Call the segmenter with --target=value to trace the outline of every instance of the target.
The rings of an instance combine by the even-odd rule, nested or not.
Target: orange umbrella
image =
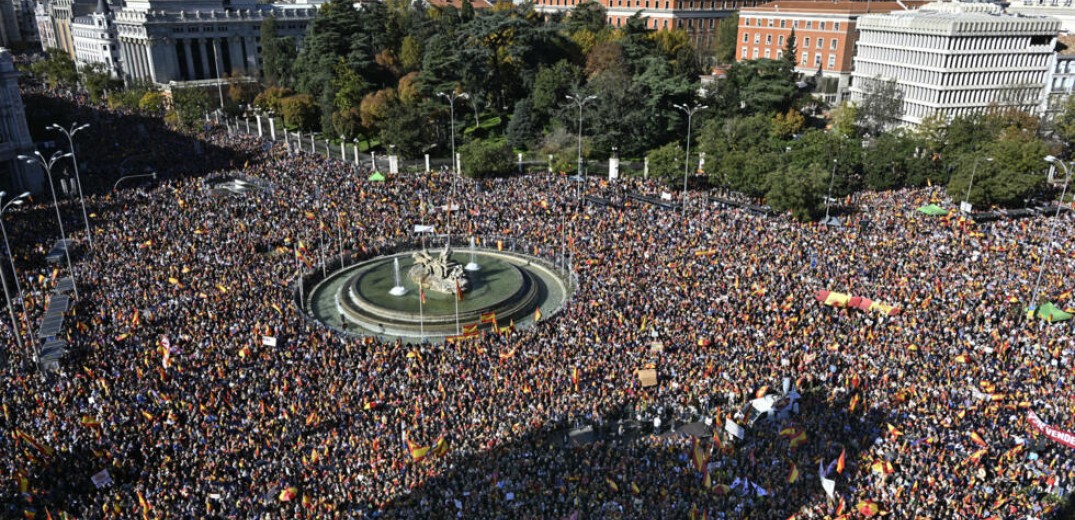
[[[876,515],[880,513],[880,509],[879,505],[875,502],[870,500],[861,501],[857,504],[857,508],[860,513],[867,517],[871,517]]]

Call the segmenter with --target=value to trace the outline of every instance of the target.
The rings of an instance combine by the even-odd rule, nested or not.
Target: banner
[[[1071,448],[1075,448],[1075,433],[1067,432],[1050,426],[1044,423],[1033,411],[1028,411],[1028,422],[1050,439],[1056,442]]]
[[[725,430],[731,435],[740,439],[744,439],[745,436],[745,432],[744,428],[740,426],[730,419],[726,418]]]
[[[273,336],[262,336],[262,343],[264,346],[275,347],[277,346],[277,338]]]

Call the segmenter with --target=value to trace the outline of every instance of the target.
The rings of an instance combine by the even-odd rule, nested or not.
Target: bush
[[[278,113],[282,111],[281,102],[284,98],[294,95],[293,90],[283,87],[271,87],[256,95],[253,102],[255,106],[263,110],[272,110]]]
[[[511,149],[505,141],[481,140],[474,140],[465,144],[459,148],[461,165],[463,174],[472,178],[479,178],[509,174],[514,166],[511,159]]]
[[[318,106],[310,95],[302,94],[286,97],[280,101],[281,110],[285,124],[288,128],[304,130],[310,130],[320,121],[320,111]]]
[[[672,142],[649,152],[648,156],[649,162],[649,175],[667,182],[674,182],[678,180],[682,181],[683,171],[683,166],[681,163],[684,159],[684,152],[677,142]]]

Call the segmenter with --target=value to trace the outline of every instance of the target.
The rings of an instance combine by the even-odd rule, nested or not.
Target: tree
[[[1025,199],[1041,189],[1044,183],[1044,172],[1047,164],[1041,159],[1051,152],[1043,141],[1032,133],[1022,130],[1010,130],[1005,132],[995,141],[984,144],[980,150],[964,153],[951,161],[956,167],[947,186],[947,192],[953,199],[962,200],[967,196],[967,187],[971,187],[969,201],[976,206],[999,205],[1009,207],[1022,206]],[[973,185],[969,184],[973,175]]]
[[[177,126],[193,127],[199,119],[203,118],[208,112],[215,108],[209,95],[203,88],[188,88],[176,89],[172,90],[173,120]]]
[[[833,133],[843,138],[854,138],[858,137],[858,131],[856,126],[856,122],[858,118],[858,108],[855,104],[845,101],[841,101],[830,113],[830,126]]]
[[[255,97],[253,102],[254,106],[266,111],[272,110],[277,113],[282,111],[281,102],[284,98],[294,95],[294,91],[285,87],[276,86],[265,89]]]
[[[309,130],[316,127],[318,120],[318,108],[317,104],[312,97],[306,94],[297,94],[280,100],[281,110],[285,126],[292,129]]]
[[[261,23],[260,34],[262,66],[262,73],[267,84],[271,86],[282,85],[290,85],[292,81],[292,66],[296,58],[295,41],[289,37],[277,37],[276,21],[274,16],[270,16]]]
[[[50,89],[63,88],[74,88],[78,82],[78,73],[74,62],[67,53],[60,49],[53,49],[46,50],[46,58],[35,62],[31,66],[31,70],[36,77],[47,83]]]
[[[683,170],[684,151],[678,142],[672,142],[650,151],[647,155],[649,162],[649,173],[652,177],[663,180],[669,183],[673,183],[677,180],[682,178]]]
[[[400,62],[405,71],[414,71],[419,70],[423,58],[421,45],[415,37],[408,35],[402,40],[400,55]]]
[[[389,104],[380,122],[379,136],[382,143],[386,145],[395,145],[397,152],[404,157],[417,157],[424,146],[431,141],[431,124],[427,116],[430,110],[417,104],[408,104],[395,102]]]
[[[793,72],[798,63],[797,58],[797,39],[795,30],[793,27],[785,44],[782,57],[785,62],[789,70]]]
[[[718,64],[729,64],[734,62],[736,58],[736,52],[738,44],[738,26],[739,16],[737,11],[730,16],[719,21],[717,36],[715,42],[715,58]]]
[[[517,101],[510,121],[506,129],[506,138],[511,146],[518,149],[529,149],[534,143],[535,137],[539,134],[540,128],[534,123],[532,103],[528,98]]]
[[[584,0],[572,9],[567,19],[566,28],[569,32],[575,32],[581,30],[585,30],[591,33],[596,33],[600,32],[606,28],[608,23],[605,7],[599,3],[591,0]]]
[[[788,166],[772,172],[769,176],[769,190],[766,197],[769,204],[774,210],[781,212],[790,211],[793,217],[801,221],[805,221],[820,215],[821,204],[825,195],[831,171],[819,163],[812,163],[802,170]]]
[[[511,158],[511,150],[507,143],[502,141],[475,139],[461,146],[459,150],[462,173],[470,178],[481,178],[508,174],[512,171],[513,165]]]
[[[161,93],[154,91],[147,91],[140,99],[138,102],[138,108],[143,111],[152,114],[159,114],[163,112],[165,108],[165,99]]]
[[[912,169],[922,167],[914,163],[920,162],[916,156],[918,148],[918,142],[911,133],[904,131],[886,132],[873,140],[864,152],[863,167],[865,178],[865,185],[868,189],[876,191],[896,189],[912,184],[910,180]]]
[[[728,79],[738,89],[741,111],[747,114],[784,112],[791,106],[797,91],[787,67],[787,63],[782,60],[761,59],[736,62],[728,71]]]
[[[772,118],[771,131],[773,136],[778,139],[785,140],[792,138],[792,136],[801,132],[805,126],[805,118],[802,113],[795,109],[790,109],[786,112],[777,114]]]
[[[114,90],[118,90],[122,89],[122,83],[112,78],[111,74],[104,64],[96,62],[84,65],[80,73],[81,81],[88,93],[91,101],[95,103],[100,101],[105,94]]]
[[[903,92],[897,87],[895,79],[885,81],[877,77],[872,79],[866,79],[862,85],[863,99],[857,110],[858,120],[858,125],[871,135],[875,136],[879,135],[887,128],[898,123],[903,114]]]
[[[398,100],[394,89],[383,89],[376,92],[369,94],[363,98],[359,108],[363,127],[372,132],[379,129],[381,122],[388,116],[390,105],[395,104]]]

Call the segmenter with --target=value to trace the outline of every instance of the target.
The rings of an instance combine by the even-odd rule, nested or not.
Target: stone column
[[[208,43],[205,39],[198,39],[196,45],[198,45],[201,55],[201,64],[205,79],[212,78],[212,72],[209,63],[209,57],[210,47]]]
[[[155,40],[148,39],[150,40],[146,40],[146,55],[149,78],[153,83],[158,83],[157,74],[157,65],[154,59],[153,53],[155,49]]]
[[[226,39],[228,51],[233,72],[239,71],[245,75],[247,67],[241,53],[241,43],[239,42],[237,37],[231,37]]]
[[[250,75],[255,76],[255,77],[260,75],[260,68],[257,59],[258,55],[255,41],[253,37],[249,36],[245,36],[243,39],[245,46],[247,69]]]
[[[184,38],[182,42],[184,49],[185,59],[188,77],[185,80],[194,80],[198,78],[198,74],[195,68],[192,53],[192,48],[190,39]]]

